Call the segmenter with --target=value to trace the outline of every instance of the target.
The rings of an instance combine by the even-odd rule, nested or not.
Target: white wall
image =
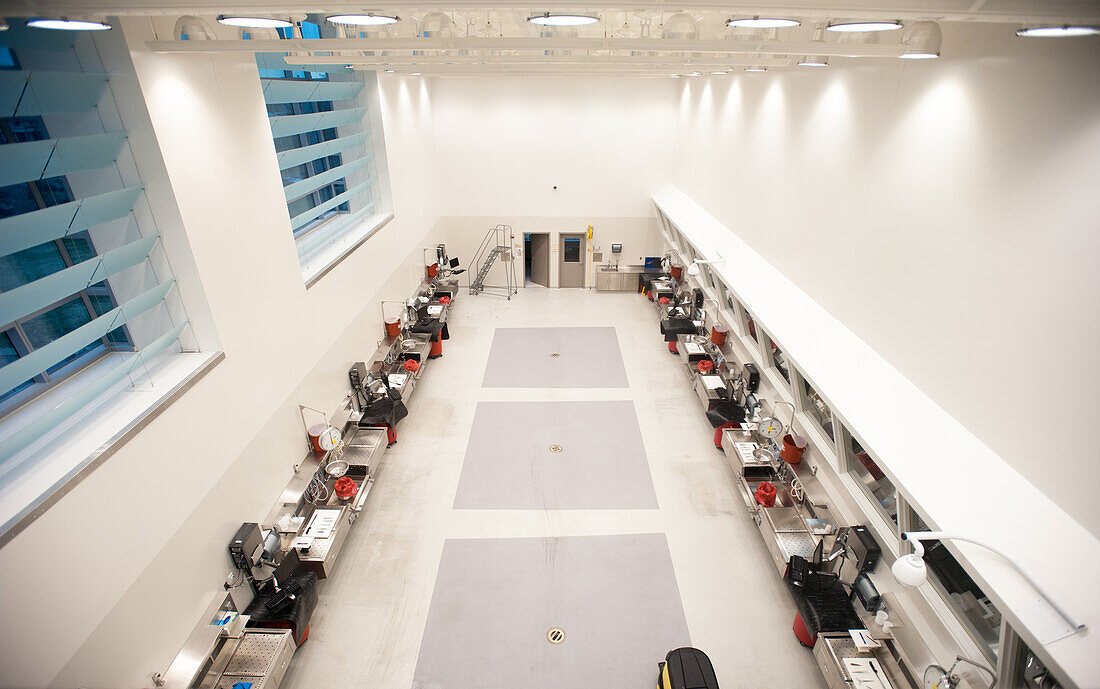
[[[151,35],[145,18],[122,21],[195,264],[226,359],[66,496],[0,551],[0,567],[6,574],[0,593],[0,610],[20,624],[5,626],[0,647],[0,687],[145,686],[151,672],[165,670],[229,570],[224,545],[241,522],[262,520],[305,452],[299,403],[334,411],[343,398],[349,363],[370,355],[382,333],[378,299],[406,297],[420,280],[419,247],[436,243],[431,167],[432,145],[429,97],[425,84],[388,80],[382,86],[381,99],[396,218],[307,292],[300,274],[254,59],[249,55],[152,55],[143,45]]]
[[[1100,144],[1100,46],[1096,41],[1018,39],[1007,26],[944,27],[944,59],[933,61],[835,62],[830,68],[683,81],[680,88],[674,183],[730,228],[1094,534],[1100,534],[1094,491],[1100,480],[1094,451],[1083,449],[1078,429],[1092,428],[1098,407],[1094,382],[1100,380],[1097,258],[1100,254],[1100,202],[1095,183]],[[1063,421],[1065,433],[1037,432],[1036,422],[1056,414]]]
[[[660,249],[650,196],[666,183],[672,162],[672,135],[676,120],[675,85],[652,79],[473,77],[431,80],[436,139],[438,199],[442,226],[450,254],[469,264],[487,229],[499,223],[512,225],[521,249],[523,232],[552,232],[551,285],[557,285],[558,232],[584,232],[589,224],[595,225],[595,243],[621,241],[635,264],[637,256],[652,255]],[[504,285],[504,268],[498,263],[487,278],[487,285]],[[523,282],[523,256],[519,254],[516,263],[518,281]]]

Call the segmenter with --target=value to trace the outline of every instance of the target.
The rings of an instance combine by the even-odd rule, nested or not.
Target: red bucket
[[[672,278],[678,281],[681,279],[682,273],[682,267],[678,266],[671,266],[670,272]]]
[[[386,333],[388,337],[398,337],[400,334],[400,318],[392,318],[390,319],[386,319],[385,324]]]
[[[721,325],[716,325],[712,327],[711,336],[711,342],[715,345],[720,347],[725,343],[728,332],[728,328]]]
[[[439,265],[434,263],[426,266],[428,278],[434,278],[438,273]]]
[[[782,448],[780,455],[782,459],[790,464],[797,464],[801,462],[807,443],[806,439],[800,436],[794,437],[789,433],[783,436]]]

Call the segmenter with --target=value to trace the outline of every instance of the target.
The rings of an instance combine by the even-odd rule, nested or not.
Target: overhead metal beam
[[[446,51],[497,50],[538,52],[550,50],[607,51],[796,55],[815,55],[845,57],[899,57],[903,51],[901,45],[811,42],[793,43],[777,41],[761,41],[604,38],[558,38],[499,37],[495,38],[381,38],[183,41],[148,41],[147,46],[155,52],[169,53],[266,52],[337,52],[330,56],[313,55],[302,59],[314,64],[343,64],[339,51]]]
[[[344,56],[336,62],[318,62],[302,57],[287,58],[288,64],[296,69],[312,71],[326,71],[337,65],[369,68],[389,66],[407,68],[436,65],[469,65],[494,64],[559,65],[582,64],[640,66],[718,67],[740,65],[787,66],[791,61],[785,58],[763,57],[723,59],[712,56],[675,58],[664,56],[631,56],[572,54],[568,55],[538,55],[502,56],[480,55],[384,56]]]

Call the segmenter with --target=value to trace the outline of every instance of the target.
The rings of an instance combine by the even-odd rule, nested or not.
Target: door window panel
[[[581,241],[577,238],[564,238],[564,262],[569,263],[580,263],[580,249]]]

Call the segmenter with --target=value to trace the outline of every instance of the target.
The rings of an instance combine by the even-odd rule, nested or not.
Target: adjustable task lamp
[[[1014,568],[1054,611],[1058,613],[1072,629],[1074,634],[1086,630],[1086,625],[1078,622],[1060,606],[1052,600],[1034,579],[1027,573],[1010,557],[998,549],[968,536],[935,531],[904,532],[901,539],[911,541],[915,552],[899,557],[890,568],[895,579],[904,586],[916,587],[926,582],[927,576],[927,568],[923,558],[925,551],[922,541],[929,540],[956,540],[976,544],[998,555]]]
[[[725,260],[719,253],[718,258],[711,260],[706,260],[694,259],[687,269],[687,273],[691,276],[698,276],[702,272],[698,265],[707,265],[719,263]]]

